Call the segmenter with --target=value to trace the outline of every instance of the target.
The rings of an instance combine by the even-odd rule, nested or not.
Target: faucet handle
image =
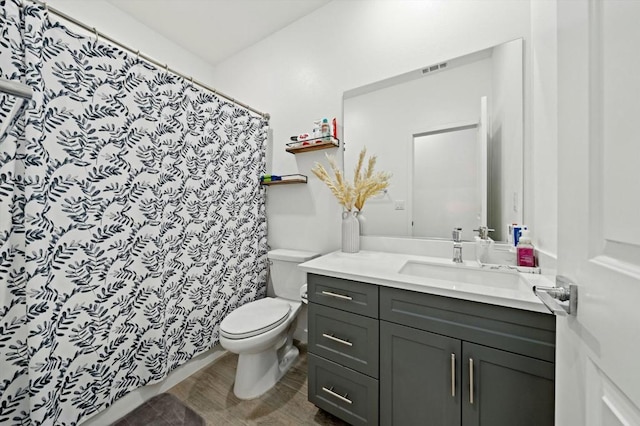
[[[488,228],[487,226],[481,226],[477,229],[472,230],[479,233],[478,234],[479,238],[484,240],[488,239],[488,233],[491,232],[495,231],[495,229]]]
[[[456,242],[461,242],[462,232],[462,228],[458,227],[454,228],[453,227],[452,235],[453,241]]]

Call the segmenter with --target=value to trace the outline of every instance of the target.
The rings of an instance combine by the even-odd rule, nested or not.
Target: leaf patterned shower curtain
[[[34,90],[33,102],[0,144],[0,424],[77,424],[137,387],[163,379],[168,372],[217,343],[221,318],[234,308],[264,295],[266,283],[266,229],[264,195],[257,182],[265,167],[266,121],[246,110],[193,86],[187,81],[141,61],[119,49],[73,32],[48,20],[42,8],[12,1],[0,1],[0,75],[28,83]],[[1,98],[0,116],[6,115],[9,99]]]

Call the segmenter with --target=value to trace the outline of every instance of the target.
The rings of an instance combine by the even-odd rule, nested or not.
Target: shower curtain
[[[72,32],[59,23],[50,22],[43,8],[14,1],[0,1],[0,72],[3,77],[22,80],[35,90],[31,104],[0,144],[0,424],[77,424],[136,388],[163,379],[168,372],[218,343],[220,321],[232,309],[264,295],[266,283],[266,229],[264,195],[257,182],[265,167],[266,120],[104,42]],[[3,98],[0,115],[7,114],[7,98]]]

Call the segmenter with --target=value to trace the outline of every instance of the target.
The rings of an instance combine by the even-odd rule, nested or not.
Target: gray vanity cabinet
[[[382,425],[403,425],[424,424],[428,425],[499,426],[552,426],[554,421],[554,378],[555,318],[551,315],[384,287],[380,291],[380,417]]]
[[[554,407],[555,317],[551,315],[358,282],[308,273],[309,298],[309,401],[354,425],[397,425],[473,426],[554,425]]]
[[[419,424],[443,426],[476,425],[505,426],[509,425],[536,426],[553,425],[554,409],[554,364],[549,362],[523,356],[396,324],[380,321],[380,425],[415,425]]]

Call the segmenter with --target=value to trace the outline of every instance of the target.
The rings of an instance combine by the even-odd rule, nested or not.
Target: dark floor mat
[[[113,426],[144,426],[148,425],[159,426],[204,426],[205,422],[202,417],[186,406],[181,401],[171,394],[166,393],[162,393],[150,399],[140,406],[112,425]]]

